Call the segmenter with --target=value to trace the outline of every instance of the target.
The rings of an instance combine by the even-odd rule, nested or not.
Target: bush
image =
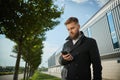
[[[0,75],[6,75],[13,74],[13,72],[0,72]]]
[[[14,72],[0,72],[0,75],[7,75],[14,74]],[[19,72],[19,74],[22,74],[22,72]]]

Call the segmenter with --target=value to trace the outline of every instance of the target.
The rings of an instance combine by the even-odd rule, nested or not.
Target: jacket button
[[[78,64],[75,64],[75,66],[78,66]]]
[[[76,79],[79,79],[78,75],[77,77],[76,75]]]

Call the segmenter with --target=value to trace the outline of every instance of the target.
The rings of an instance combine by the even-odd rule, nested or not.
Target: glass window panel
[[[91,30],[90,28],[87,29],[88,32],[88,36],[91,37],[92,37]]]
[[[107,14],[108,22],[110,30],[112,40],[114,49],[119,48],[119,45],[116,33],[114,24],[113,19],[112,13],[110,12],[108,13]]]

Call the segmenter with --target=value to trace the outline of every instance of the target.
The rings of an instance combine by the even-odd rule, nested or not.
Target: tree
[[[34,72],[38,67],[41,62],[41,55],[44,53],[42,51],[43,47],[42,40],[43,42],[44,38],[39,38],[39,36],[33,36],[29,38],[28,38],[23,42],[22,51],[23,55],[22,53],[22,59],[26,62],[25,66],[24,79],[24,80],[28,79],[28,77],[32,76],[32,75]],[[18,47],[19,46],[15,45],[13,50],[16,54],[18,51]],[[26,75],[27,73],[27,77]]]
[[[18,51],[16,63],[15,67],[14,80],[17,80],[18,78],[18,74],[20,59],[22,52],[21,53],[23,43],[25,39],[29,37],[30,36],[37,34],[41,34],[40,37],[45,35],[45,32],[49,30],[54,28],[54,27],[60,22],[56,19],[59,18],[63,11],[59,10],[56,5],[54,5],[52,0],[0,0],[0,34],[5,34],[5,36],[15,42],[18,46]]]

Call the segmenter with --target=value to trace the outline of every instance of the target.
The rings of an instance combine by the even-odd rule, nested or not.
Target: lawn
[[[41,73],[38,71],[37,70],[30,80],[61,80],[61,79],[50,75]]]

